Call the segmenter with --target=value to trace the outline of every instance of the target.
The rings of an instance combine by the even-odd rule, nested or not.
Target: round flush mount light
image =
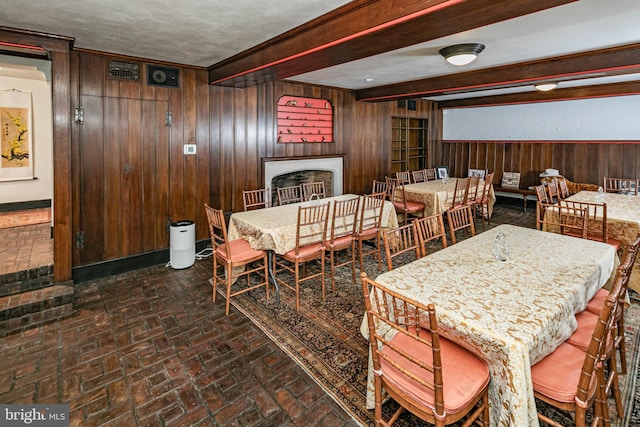
[[[555,89],[557,87],[557,83],[543,83],[541,84],[536,84],[534,87],[536,90],[545,92],[548,91]]]
[[[466,65],[472,62],[477,58],[478,54],[484,50],[485,46],[480,43],[466,43],[445,47],[438,52],[444,57],[446,61],[453,65],[460,66]]]

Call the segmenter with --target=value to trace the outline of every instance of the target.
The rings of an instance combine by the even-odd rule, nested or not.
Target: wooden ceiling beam
[[[577,0],[512,0],[506,1],[484,0],[405,0],[401,2],[394,0],[356,0],[268,41],[209,67],[209,83],[238,87],[245,87],[273,80],[280,80],[304,73],[344,63],[446,36],[573,2]]]
[[[363,101],[379,101],[451,94],[476,90],[484,90],[536,84],[545,81],[559,81],[573,79],[608,76],[640,72],[640,43],[627,45],[521,63],[466,72],[407,82],[364,89],[356,91],[356,99]]]
[[[478,97],[455,100],[442,101],[438,102],[438,106],[443,109],[454,108],[510,105],[528,103],[559,101],[590,98],[598,98],[615,96],[640,95],[640,82],[625,82],[597,85],[584,86],[560,89],[556,89],[548,92],[537,92],[539,91],[499,95]]]

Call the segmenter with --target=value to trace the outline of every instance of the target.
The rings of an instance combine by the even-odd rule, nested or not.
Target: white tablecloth
[[[444,213],[452,204],[455,188],[457,178],[450,178],[446,184],[439,180],[433,180],[431,181],[405,185],[404,188],[407,200],[420,202],[425,204],[425,208],[424,213],[426,217],[438,213]],[[490,190],[488,211],[490,217],[496,200],[493,185]],[[484,185],[484,181],[480,181],[480,186],[479,191],[481,192]]]
[[[612,245],[509,225],[501,225],[492,229],[379,276],[375,280],[396,292],[425,304],[434,303],[442,333],[471,349],[486,360],[491,372],[490,393],[491,426],[539,426],[531,380],[530,367],[552,351],[572,334],[577,326],[574,314],[583,310],[594,293],[609,281],[619,262]],[[493,242],[498,231],[504,233],[510,246],[510,255],[508,261],[497,261],[492,252]],[[370,365],[367,407],[374,408],[373,385]],[[361,330],[363,336],[368,337],[365,317]]]

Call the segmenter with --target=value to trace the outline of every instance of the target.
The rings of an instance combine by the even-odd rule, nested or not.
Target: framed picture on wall
[[[448,178],[449,174],[448,167],[446,166],[436,166],[436,175],[438,179],[441,179],[445,177],[446,175]]]

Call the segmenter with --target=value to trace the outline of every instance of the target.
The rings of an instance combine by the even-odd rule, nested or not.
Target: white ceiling
[[[344,0],[255,0],[214,1],[188,0],[3,0],[0,26],[4,26],[74,37],[74,47],[108,52],[182,64],[207,67],[280,34],[348,2]],[[289,80],[350,89],[359,89],[527,61],[639,42],[640,38],[640,0],[582,0],[574,3],[375,56],[295,76]],[[463,42],[481,42],[487,46],[475,62],[465,67],[455,67],[446,63],[437,51],[442,47]],[[640,80],[639,74],[560,83],[560,87],[634,80]],[[478,92],[475,96],[533,90],[531,85],[517,88]],[[432,99],[452,99],[463,95],[447,95]]]

